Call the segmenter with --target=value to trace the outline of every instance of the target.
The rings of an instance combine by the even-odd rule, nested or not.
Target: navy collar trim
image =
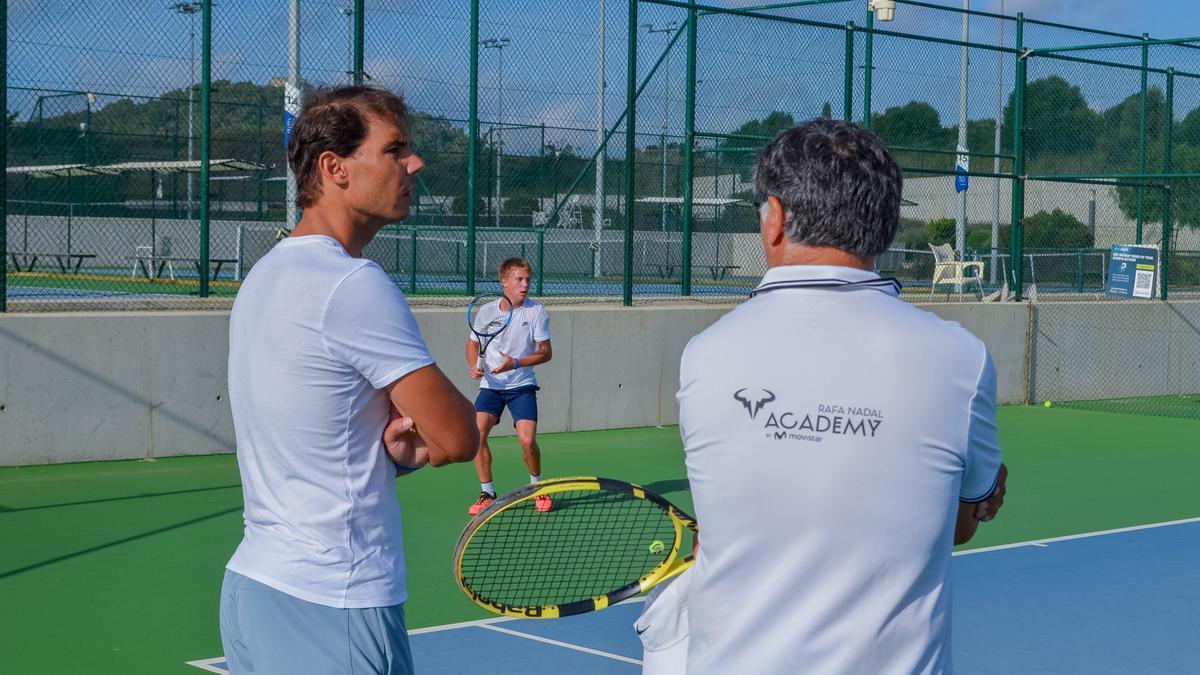
[[[871,289],[895,296],[899,296],[902,286],[897,279],[888,277],[856,281],[835,278],[817,279],[792,279],[761,283],[750,295],[751,298],[766,292],[785,289],[809,289],[850,290]]]

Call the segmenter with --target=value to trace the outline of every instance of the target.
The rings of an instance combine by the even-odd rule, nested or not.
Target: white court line
[[[500,627],[493,624],[488,624],[480,627],[490,630],[531,640],[607,658],[636,665],[642,665],[642,661],[608,652],[597,650],[539,636]]]
[[[493,618],[454,623],[408,630],[410,636],[469,627],[484,627],[492,624],[509,621],[516,620],[516,617],[502,616]]]
[[[224,656],[215,658],[193,661],[185,662],[185,665],[189,665],[208,672],[218,673],[222,675],[228,675],[228,671],[220,668],[216,668],[213,664],[220,662],[225,662]]]
[[[969,555],[1029,546],[1046,547],[1048,544],[1067,541],[1151,529],[1200,522],[1200,517],[1171,521],[1086,533],[1028,541],[962,551],[953,553],[953,556]]]
[[[493,618],[469,621],[456,623],[433,626],[409,630],[408,633],[410,636],[447,630],[472,627],[486,627],[493,624],[510,621],[518,620],[519,617],[502,616]],[[634,597],[622,601],[616,605],[637,603],[646,601],[644,597]]]

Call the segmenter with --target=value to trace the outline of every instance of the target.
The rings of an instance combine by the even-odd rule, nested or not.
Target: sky
[[[38,96],[65,91],[96,92],[99,107],[125,96],[151,96],[186,87],[193,76],[188,30],[192,17],[171,11],[167,0],[113,0],[103,3],[79,3],[74,0],[9,0],[9,108],[28,120]],[[485,124],[501,119],[507,124],[548,125],[547,140],[583,148],[594,144],[598,91],[598,0],[481,0],[480,39],[508,37],[511,44],[502,50],[480,49],[479,106]],[[826,101],[840,114],[843,105],[844,31],[718,16],[701,19],[697,92],[697,125],[703,129],[730,132],[742,123],[782,109],[798,118],[816,116]],[[467,0],[367,0],[366,70],[377,84],[402,90],[416,109],[456,119],[465,118],[468,110],[469,16]],[[238,0],[214,4],[213,77],[265,84],[287,72],[286,3],[281,0]],[[880,37],[875,46],[874,111],[916,99],[931,102],[949,126],[958,110],[959,48]],[[1188,28],[1200,34],[1200,3],[1179,0],[1005,0],[1005,13],[1126,33],[1180,38]],[[301,0],[301,57],[303,77],[320,85],[344,82],[348,59],[347,0]],[[680,39],[639,100],[638,123],[641,131],[678,133],[683,124],[684,42]],[[1030,73],[1032,78],[1061,74],[1080,86],[1086,98],[1097,110],[1111,106],[1138,89],[1137,74],[1071,65],[1042,63]],[[627,31],[626,2],[607,0],[605,121],[611,128],[625,106]],[[995,53],[972,49],[970,117],[993,116],[997,89],[1005,96],[1012,86],[1012,63],[1002,62],[998,80]],[[647,22],[659,30],[686,17],[681,10],[642,2],[639,7],[638,58],[640,79],[660,55],[670,33],[647,32]],[[895,22],[879,28],[958,40],[962,26],[956,14],[900,5]],[[865,0],[850,0],[786,13],[839,26],[865,20]],[[1115,38],[1033,27],[1026,34],[1033,46],[1106,42]],[[1170,48],[1155,52],[1155,64],[1200,72],[1200,49]],[[1000,22],[990,18],[972,20],[972,41],[995,43]],[[1200,106],[1200,82],[1178,87],[1180,115]],[[83,106],[83,96],[66,96],[46,101],[46,112]],[[1108,59],[1136,62],[1140,50],[1106,51]],[[972,0],[973,10],[1000,12],[1001,0]],[[757,0],[704,0],[715,6],[747,7]],[[860,32],[855,53],[861,80],[863,45]],[[861,116],[862,84],[857,84],[853,104]],[[521,143],[517,133],[509,132],[505,143]],[[1012,25],[1007,23],[1005,41],[1012,44]],[[932,0],[952,8],[962,2]]]
[[[1006,13],[1024,12],[1027,17],[1066,23],[1117,32],[1137,34],[1147,32],[1156,38],[1193,37],[1200,29],[1200,4],[1186,0],[1005,0],[1004,7]],[[1001,3],[997,0],[983,2],[977,0],[971,3],[972,9],[999,12]],[[937,2],[952,6],[961,6],[955,2]]]

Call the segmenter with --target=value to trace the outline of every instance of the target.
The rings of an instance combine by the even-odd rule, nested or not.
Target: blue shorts
[[[387,607],[355,609],[339,609],[305,601],[226,569],[220,601],[220,629],[225,658],[231,675],[302,673],[309,675],[343,675],[347,673],[386,673],[390,675],[411,675],[415,672],[409,645],[403,604]]]
[[[538,417],[536,393],[540,388],[535,385],[531,385],[509,390],[494,390],[486,388],[480,389],[475,404],[476,411],[490,414],[499,420],[505,408],[508,408],[515,424],[517,421],[526,420],[537,422]]]

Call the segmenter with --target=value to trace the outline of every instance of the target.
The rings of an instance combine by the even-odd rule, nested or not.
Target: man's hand
[[[475,365],[471,365],[469,369],[470,375],[473,380],[481,380],[484,374],[484,371],[480,369]]]
[[[397,475],[403,475],[429,464],[428,446],[416,431],[412,418],[407,417],[393,407],[388,422],[381,436],[385,450],[392,462],[397,465]]]
[[[515,360],[509,355],[502,352],[499,352],[503,359],[501,365],[491,370],[491,374],[495,375],[515,369]]]
[[[419,429],[419,437],[426,445],[428,462],[431,466],[441,466],[449,463],[471,461],[477,453],[479,444],[479,433],[476,423],[476,412],[471,404],[434,363],[405,375],[387,387],[387,391],[393,406],[402,413],[401,417],[411,417],[414,428]],[[404,422],[397,429],[404,430]]]
[[[1006,481],[1008,472],[1006,466],[1002,463],[999,468],[996,487],[991,497],[984,501],[976,505],[975,514],[976,519],[982,522],[987,522],[993,519],[997,514],[1003,504],[1006,491]]]

